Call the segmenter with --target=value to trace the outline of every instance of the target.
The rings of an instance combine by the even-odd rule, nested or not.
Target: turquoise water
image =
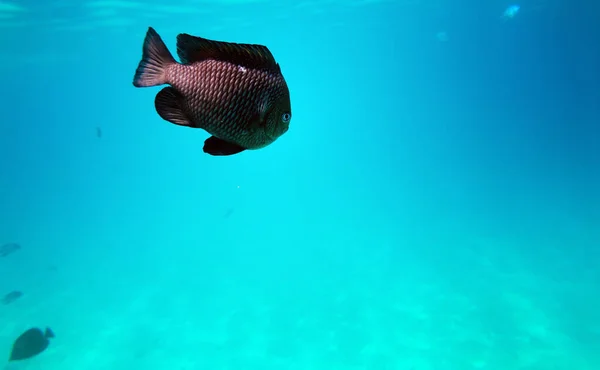
[[[8,0],[0,2],[0,61],[3,75],[0,111],[0,244],[18,243],[22,248],[0,259],[0,297],[17,289],[24,295],[0,308],[0,359],[9,353],[13,340],[28,327],[51,327],[56,335],[45,352],[31,359],[6,365],[6,369],[165,370],[600,370],[600,55],[600,8],[596,1],[523,0],[514,18],[503,15],[512,2],[464,0],[355,0],[285,1],[281,0],[75,1]],[[135,89],[131,84],[147,27],[154,27],[174,52],[176,35],[183,32],[212,39],[268,45],[280,65],[291,91],[293,116],[289,131],[269,147],[229,157],[210,157],[201,151],[208,134],[165,122],[154,111],[154,97],[160,88]]]

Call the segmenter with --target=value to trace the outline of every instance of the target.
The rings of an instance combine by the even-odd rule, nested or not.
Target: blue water
[[[18,243],[22,248],[0,259],[0,297],[17,289],[24,295],[0,308],[0,360],[9,354],[13,340],[28,327],[51,327],[56,335],[45,352],[29,360],[7,364],[6,369],[165,370],[600,370],[600,6],[593,0],[524,0],[516,4],[502,0],[325,0],[179,0],[171,2],[122,0],[0,1],[1,120],[0,125],[0,243]],[[229,157],[210,157],[201,151],[206,132],[173,125],[161,119],[154,110],[154,97],[160,88],[134,89],[132,80],[148,25],[156,29],[173,52],[178,32],[220,40],[267,45],[280,64],[291,91],[293,117],[289,131],[269,147]],[[510,5],[521,6],[513,18],[502,16]]]

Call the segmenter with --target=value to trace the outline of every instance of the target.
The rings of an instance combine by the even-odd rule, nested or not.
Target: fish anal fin
[[[227,62],[253,69],[265,70],[278,73],[280,72],[280,68],[269,49],[266,46],[254,44],[247,44],[224,42],[211,40],[186,34],[179,34],[177,37],[177,53],[182,63],[189,64],[210,59]]]
[[[227,156],[237,154],[247,149],[237,144],[225,141],[214,136],[212,136],[205,140],[203,151],[208,154],[215,156]]]
[[[182,103],[183,101],[183,97],[174,87],[165,87],[156,95],[155,102],[155,107],[158,114],[165,120],[177,125],[186,126],[192,126],[192,123],[186,115],[183,109]]]

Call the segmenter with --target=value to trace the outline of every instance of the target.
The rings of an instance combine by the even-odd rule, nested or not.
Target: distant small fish
[[[234,208],[229,208],[226,212],[225,211],[224,218],[229,218],[234,212]]]
[[[436,38],[441,42],[447,42],[449,39],[447,32],[443,31],[441,31],[436,34]]]
[[[520,6],[515,4],[516,5],[511,5],[507,7],[503,13],[502,18],[505,20],[511,19],[515,17],[519,11],[520,10]]]
[[[102,131],[100,127],[96,127],[96,136],[99,138],[103,137],[102,136]]]
[[[50,328],[46,328],[45,332],[38,328],[31,328],[20,335],[13,344],[10,356],[9,361],[22,360],[33,357],[41,353],[48,347],[50,338],[56,337]]]
[[[17,250],[22,249],[20,245],[16,243],[8,243],[1,246],[0,247],[0,257],[5,257],[17,251]]]
[[[177,35],[177,53],[182,63],[177,63],[157,32],[150,26],[144,39],[142,59],[137,68],[133,82],[134,87],[147,87],[167,84],[172,85],[162,89],[155,98],[155,107],[158,114],[165,120],[178,125],[203,129],[212,135],[204,143],[203,151],[208,154],[218,156],[234,155],[248,149],[258,149],[268,146],[287,131],[292,117],[289,89],[278,65],[267,46],[221,42],[183,34]]]
[[[19,298],[23,295],[23,293],[19,291],[12,291],[4,296],[0,301],[1,303],[5,305],[9,304],[13,302]]]

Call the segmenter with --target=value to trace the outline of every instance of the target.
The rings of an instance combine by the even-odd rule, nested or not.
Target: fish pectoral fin
[[[186,34],[179,34],[177,37],[177,53],[183,65],[210,59],[227,62],[253,69],[267,70],[276,73],[280,73],[280,68],[269,49],[266,46],[254,44],[247,44],[224,42],[211,40]]]
[[[252,117],[248,123],[247,128],[248,133],[251,134],[255,132],[260,128],[266,126],[266,123],[264,118],[262,114],[261,113],[257,113]]]
[[[156,95],[155,102],[155,107],[158,114],[165,120],[177,125],[193,127],[192,123],[184,112],[182,104],[183,100],[183,96],[173,87],[165,87]]]
[[[226,156],[240,153],[247,149],[242,147],[237,144],[225,141],[214,136],[210,136],[204,143],[203,151],[208,154],[215,156]]]
[[[247,134],[254,134],[258,129],[263,128],[267,126],[267,117],[271,108],[269,102],[268,98],[264,98],[262,103],[258,106],[258,111],[251,117],[246,126],[247,130]]]

